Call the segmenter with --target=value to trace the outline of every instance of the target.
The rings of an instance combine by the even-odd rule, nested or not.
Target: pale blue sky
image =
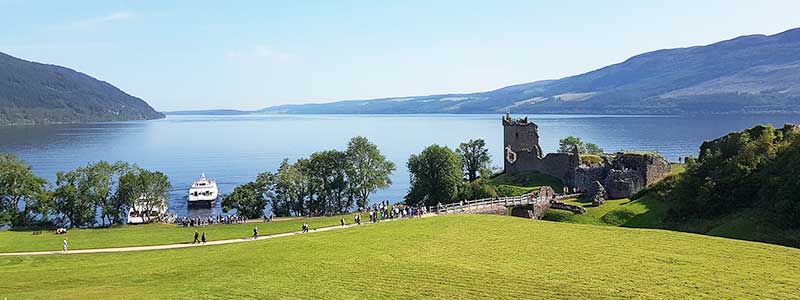
[[[277,104],[319,102],[338,100],[483,91],[519,83],[570,76],[617,62],[646,51],[706,44],[747,34],[774,34],[800,25],[800,1],[485,1],[207,1],[42,1],[0,0],[0,51],[25,59],[66,66],[109,82],[163,110],[227,108],[255,109]]]

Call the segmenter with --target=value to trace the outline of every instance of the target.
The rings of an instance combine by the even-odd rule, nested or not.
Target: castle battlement
[[[522,117],[517,119],[511,118],[510,114],[507,113],[503,118],[503,125],[506,126],[531,126],[538,127],[535,123],[529,122],[527,117]]]

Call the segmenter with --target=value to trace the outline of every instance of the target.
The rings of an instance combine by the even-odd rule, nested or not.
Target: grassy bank
[[[294,218],[266,223],[229,224],[210,225],[205,227],[183,227],[167,224],[156,224],[121,226],[108,228],[70,229],[67,234],[57,235],[50,231],[46,231],[34,236],[33,231],[22,231],[10,230],[0,231],[0,252],[41,251],[60,250],[64,237],[68,238],[70,249],[84,249],[185,243],[192,242],[194,231],[205,232],[209,240],[216,240],[242,238],[252,236],[253,227],[258,226],[261,235],[300,231],[302,223],[307,222],[311,228],[334,226],[340,223],[340,216],[332,217],[306,218]],[[353,223],[353,214],[345,216],[346,223]],[[363,215],[361,220],[368,220],[367,215]]]
[[[448,299],[798,299],[800,287],[800,250],[778,246],[667,231],[580,225],[484,215],[460,215],[410,220],[240,244],[159,251],[37,257],[0,257],[0,298],[17,299],[416,299],[425,298]]]
[[[494,186],[498,193],[508,196],[515,196],[524,194],[539,190],[543,186],[550,186],[556,191],[560,192],[563,188],[563,184],[558,178],[534,171],[525,171],[527,172],[522,172],[507,174],[506,173],[500,174],[490,179],[488,183]]]
[[[586,210],[586,214],[574,214],[570,212],[561,210],[548,210],[543,217],[544,220],[566,222],[583,224],[604,225],[628,227],[641,228],[662,228],[668,205],[649,195],[633,201],[627,198],[612,200],[607,200],[602,206],[594,207],[591,202],[580,201],[579,199],[566,199],[563,202],[584,207]]]

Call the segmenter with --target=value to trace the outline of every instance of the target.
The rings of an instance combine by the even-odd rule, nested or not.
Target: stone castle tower
[[[645,187],[666,177],[670,173],[671,165],[658,153],[617,153],[613,155],[602,155],[604,161],[598,165],[586,165],[581,162],[580,154],[576,148],[570,153],[550,153],[543,155],[539,142],[538,126],[526,118],[512,119],[508,113],[502,119],[504,134],[504,173],[512,173],[534,171],[549,175],[560,179],[565,185],[585,191],[596,185],[602,185],[611,198],[622,198],[627,197],[641,190]]]
[[[508,113],[503,117],[504,139],[504,165],[505,171],[510,173],[536,169],[536,162],[542,159],[542,152],[539,141],[538,125],[528,121],[527,117],[518,119],[512,119]]]

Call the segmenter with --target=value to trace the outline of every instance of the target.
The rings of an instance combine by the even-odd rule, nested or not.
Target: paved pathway
[[[276,238],[286,237],[296,235],[305,234],[300,231],[291,232],[262,236],[258,237],[258,239],[248,238],[209,241],[204,244],[195,244],[187,243],[146,246],[119,247],[115,248],[102,248],[88,249],[70,250],[66,252],[62,251],[47,251],[25,252],[20,252],[0,253],[0,256],[20,256],[43,255],[66,254],[108,253],[115,252],[124,252],[154,250],[171,249],[198,247],[246,242]],[[324,227],[310,230],[309,233],[335,230],[348,228],[358,226],[364,226],[374,223],[362,223],[362,225],[350,224],[343,226],[340,225],[336,226]],[[394,221],[404,219],[393,219],[381,221],[383,222]],[[424,217],[434,216],[436,214],[426,214]]]

